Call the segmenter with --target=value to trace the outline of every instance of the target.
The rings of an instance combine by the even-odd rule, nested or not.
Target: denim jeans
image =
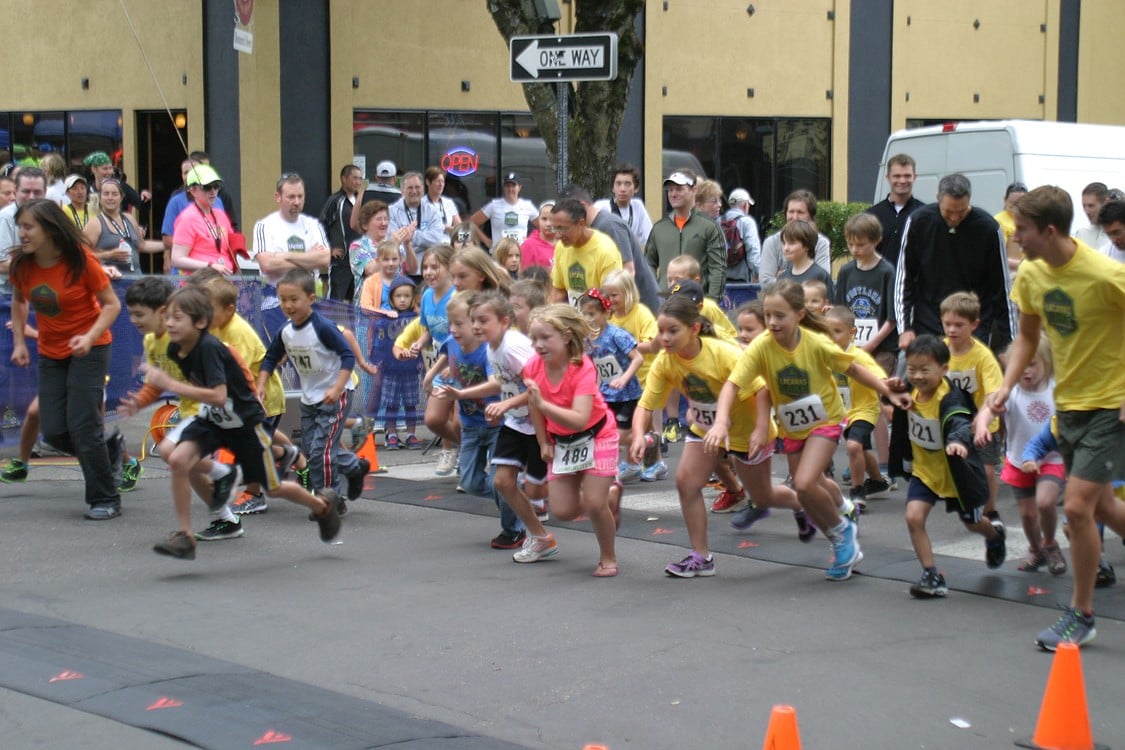
[[[85,500],[88,505],[121,501],[112,473],[110,456],[105,439],[102,409],[106,377],[110,355],[110,345],[94,346],[88,355],[57,360],[39,356],[39,388],[41,429],[45,442],[77,457],[85,481]]]
[[[340,446],[340,435],[349,412],[353,391],[345,390],[337,404],[301,405],[301,434],[302,450],[307,456],[310,473],[310,483],[313,492],[327,486],[343,495],[346,489],[345,478],[359,471],[358,459],[354,453]]]
[[[499,493],[494,488],[493,480],[496,466],[491,466],[490,463],[500,427],[473,427],[462,424],[459,462],[459,475],[461,487],[469,494],[484,497],[492,497],[499,510],[502,529],[513,535],[525,530],[525,526]]]

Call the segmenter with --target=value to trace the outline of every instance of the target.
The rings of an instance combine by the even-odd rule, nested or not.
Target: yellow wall
[[[282,169],[280,139],[280,76],[279,13],[276,3],[259,2],[254,4],[253,23],[253,54],[238,53],[238,68],[241,162],[241,200],[239,207],[244,232],[249,233],[254,222],[278,209],[274,198],[276,182]],[[309,200],[306,210],[316,212],[320,197]],[[301,113],[288,113],[295,118]]]
[[[1,108],[8,110],[122,109],[124,172],[135,175],[136,134],[133,110],[160,110],[165,108],[118,0],[3,0],[4,18],[21,19],[4,37],[4,62],[0,69],[0,89],[3,93]],[[129,0],[124,2],[171,109],[187,109],[189,135],[193,144],[204,143],[202,49],[202,4],[197,0],[179,0],[175,3]],[[89,90],[82,90],[81,78],[89,78]]]
[[[833,130],[833,189],[842,191],[846,184],[847,64],[848,0],[756,0],[752,17],[746,11],[748,3],[699,0],[669,0],[667,11],[662,0],[648,0],[646,7],[645,161],[649,168],[644,170],[645,194],[650,214],[658,215],[661,207],[662,122],[665,115],[786,116],[837,117]],[[828,10],[834,11],[835,20],[828,19]],[[825,94],[833,89],[832,100]],[[754,97],[746,94],[753,87]]]
[[[1053,119],[1057,111],[1058,1],[992,0],[984,4],[975,0],[897,0],[894,5],[891,130],[905,127],[907,119],[999,119],[1004,118]],[[1040,31],[1040,24],[1046,24],[1047,33]],[[979,94],[979,102],[974,102],[974,94]]]
[[[1081,7],[1078,85],[1078,119],[1083,122],[1106,124],[1125,124],[1125,99],[1121,95],[1121,41],[1125,36],[1125,7],[1120,0],[1083,0]]]
[[[331,5],[332,135],[333,175],[342,165],[352,162],[352,113],[354,109],[437,109],[527,112],[528,108],[521,86],[510,81],[508,49],[482,0],[409,0],[405,2],[358,0],[334,0]],[[470,92],[461,91],[462,79],[470,82]],[[359,88],[352,88],[352,77],[359,77]]]

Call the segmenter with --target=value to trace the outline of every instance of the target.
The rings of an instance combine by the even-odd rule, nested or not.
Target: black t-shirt
[[[880,259],[877,265],[869,270],[861,270],[854,260],[847,263],[840,270],[837,278],[834,304],[845,306],[854,314],[857,320],[868,320],[873,319],[877,322],[876,331],[888,320],[894,321],[894,292],[895,268],[884,259]],[[898,340],[897,330],[892,330],[875,351],[897,352]],[[859,331],[857,337],[863,336],[865,332]]]
[[[181,357],[179,343],[171,342],[168,346],[168,357],[178,364],[187,382],[196,386],[210,388],[223,384],[227,386],[227,401],[222,409],[205,404],[200,405],[199,417],[225,429],[233,429],[262,422],[265,418],[265,412],[249,381],[249,374],[244,364],[236,354],[209,332],[203,332],[197,344],[185,356]]]

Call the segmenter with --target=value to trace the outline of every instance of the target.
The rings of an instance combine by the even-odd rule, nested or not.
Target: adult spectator
[[[263,323],[271,337],[285,324],[285,316],[281,311],[275,284],[290,270],[299,269],[316,275],[329,269],[331,256],[325,231],[317,219],[302,213],[305,202],[305,186],[302,178],[293,172],[281,176],[276,184],[275,197],[278,209],[257,222],[254,227],[251,257],[257,263],[266,282],[262,298]]]
[[[699,262],[701,270],[701,284],[709,297],[717,300],[722,296],[726,269],[726,246],[718,224],[710,217],[700,214],[695,210],[694,177],[683,171],[675,171],[663,182],[672,212],[655,223],[645,248],[645,258],[663,290],[667,287],[666,268],[672,259],[680,255],[690,255]]]
[[[503,181],[503,197],[492,200],[474,214],[469,220],[478,228],[481,240],[494,252],[496,244],[502,239],[511,238],[521,245],[528,235],[529,225],[538,215],[538,208],[528,200],[520,197],[522,186],[517,172],[506,172]],[[487,222],[490,226],[490,235],[484,234],[482,227]]]
[[[878,202],[866,211],[879,219],[882,225],[882,239],[875,249],[893,266],[896,265],[900,252],[904,228],[908,218],[914,211],[926,204],[915,198],[912,193],[916,177],[916,165],[913,158],[905,154],[896,154],[888,160],[885,178],[890,188],[890,192],[885,200]]]
[[[402,241],[400,248],[403,258],[402,272],[408,274],[418,273],[418,259],[430,246],[444,243],[445,229],[440,211],[425,196],[422,173],[416,172],[408,172],[402,177],[402,198],[389,206],[390,227],[389,232],[393,235],[398,235],[402,231]]]
[[[452,198],[445,197],[444,192],[446,181],[446,174],[440,167],[432,166],[425,169],[424,176],[426,195],[424,200],[430,203],[441,214],[443,230],[447,230],[461,223],[461,219],[457,208]]]
[[[234,274],[237,268],[236,258],[230,242],[233,229],[225,211],[215,205],[222,183],[221,178],[214,168],[207,165],[199,164],[190,168],[186,181],[187,193],[192,202],[180,215],[175,222],[171,255],[171,266],[187,274],[206,267],[211,267],[227,277]]]
[[[331,256],[328,284],[328,298],[347,302],[355,296],[354,282],[349,255],[349,248],[360,234],[349,226],[351,215],[360,199],[363,183],[363,174],[359,167],[353,164],[348,164],[340,170],[340,188],[327,199],[319,214],[319,219],[327,234]]]
[[[970,205],[971,183],[962,173],[944,176],[939,183],[937,202],[918,209],[911,215],[905,228],[901,254],[896,269],[895,300],[900,349],[906,349],[920,333],[944,336],[940,312],[940,304],[949,294],[959,291],[975,291],[981,303],[980,324],[974,334],[996,352],[1001,352],[1010,342],[1015,326],[1008,300],[1010,282],[1002,234],[996,221],[984,210]]]
[[[780,231],[766,238],[762,245],[759,267],[760,284],[763,288],[777,279],[782,271],[786,270],[789,265],[784,260]],[[807,190],[800,189],[789,194],[783,203],[786,222],[795,221],[804,221],[816,226],[817,200],[814,194]],[[814,262],[831,275],[830,243],[827,237],[818,231],[818,237],[815,252]]]
[[[555,262],[551,272],[551,284],[550,301],[576,303],[590,288],[598,286],[609,272],[622,267],[620,254],[612,239],[587,225],[587,208],[576,198],[562,198],[554,207],[552,213],[552,224],[559,239],[555,251]]]
[[[0,176],[0,210],[14,202],[16,192],[15,179],[6,175]]]
[[[84,238],[93,250],[95,256],[102,265],[115,268],[122,274],[136,274],[142,271],[139,252],[154,253],[163,252],[163,245],[160,241],[143,239],[142,231],[133,216],[123,210],[123,194],[120,181],[115,178],[103,179],[99,197],[100,210],[95,220],[87,223],[82,231]]]
[[[86,156],[83,163],[90,171],[92,177],[89,201],[93,210],[97,210],[97,197],[100,192],[101,182],[105,179],[118,177],[116,168],[108,154],[103,151],[95,151]],[[124,181],[120,180],[125,196],[125,203],[123,209],[127,211],[133,208],[139,208],[153,196],[146,190],[138,192]]]
[[[8,276],[11,251],[20,245],[15,219],[18,208],[25,203],[44,198],[46,189],[46,176],[40,169],[32,167],[21,168],[16,177],[16,193],[15,200],[0,211],[0,293],[11,296]]]
[[[181,162],[181,173],[183,186],[174,191],[167,203],[161,227],[162,240],[166,250],[171,251],[175,227],[175,221],[183,211],[192,204],[192,200],[186,188],[187,179],[193,167],[197,164],[210,164],[205,153],[197,151],[192,153]],[[219,193],[214,202],[215,207],[227,211],[228,204],[224,197],[227,193],[224,187]],[[238,232],[238,225],[228,211],[227,215],[234,230]],[[165,268],[171,268],[170,256],[166,256]]]
[[[90,212],[88,204],[88,184],[86,178],[77,174],[72,174],[65,179],[64,184],[67,201],[64,207],[64,211],[74,222],[80,231],[84,230],[90,219]]]
[[[354,290],[352,302],[358,305],[364,281],[367,277],[379,272],[380,268],[377,260],[378,246],[388,238],[389,217],[388,208],[382,201],[373,200],[364,204],[359,208],[357,221],[363,232],[349,247],[350,271],[353,276],[353,284]],[[401,242],[401,236],[396,240]]]
[[[48,183],[46,198],[60,205],[66,205],[66,187],[63,180],[66,176],[66,165],[63,159],[59,154],[53,152],[45,155],[40,161],[39,166],[45,173]]]
[[[727,282],[748,283],[757,281],[761,252],[761,242],[756,221],[748,214],[754,201],[749,192],[743,188],[733,189],[728,198],[728,210],[723,214],[721,221],[728,247],[728,263],[726,271]],[[737,241],[741,243],[742,257],[731,264],[732,257],[732,236],[727,230],[728,225],[737,235]]]
[[[1073,232],[1073,236],[1092,248],[1101,248],[1110,240],[1102,229],[1098,222],[1099,212],[1109,199],[1109,189],[1103,182],[1092,182],[1085,187],[1082,192],[1082,206],[1090,226],[1083,227]]]
[[[1109,239],[1102,247],[1098,248],[1102,254],[1121,262],[1125,262],[1125,202],[1112,200],[1106,202],[1102,207],[1098,215],[1098,223],[1101,229]]]
[[[1022,251],[1017,244],[1011,239],[1015,229],[1015,225],[1011,210],[1017,200],[1028,192],[1026,185],[1021,182],[1013,182],[1006,189],[1004,199],[1004,208],[992,217],[997,221],[1002,233],[1006,253],[1009,272],[1014,275],[1022,259]]]
[[[652,310],[657,310],[661,302],[656,277],[646,261],[640,244],[624,219],[610,210],[597,208],[597,204],[592,202],[592,196],[588,190],[576,184],[566,186],[560,196],[560,200],[569,197],[577,199],[587,211],[587,220],[588,226],[608,236],[613,242],[621,257],[622,268],[632,274],[637,285],[642,302]]]
[[[531,266],[538,266],[550,270],[553,264],[554,246],[557,239],[550,222],[551,212],[555,204],[555,200],[547,200],[539,205],[539,216],[534,227],[520,247],[521,271]]]
[[[636,197],[640,187],[640,174],[637,168],[630,164],[622,164],[615,169],[612,176],[613,182],[613,200],[603,199],[596,201],[594,205],[601,211],[607,210],[623,219],[641,246],[646,244],[653,225],[643,201]]]
[[[12,261],[11,272],[15,292],[12,313],[14,345],[11,361],[17,366],[28,367],[30,358],[24,334],[29,304],[37,311],[39,361],[38,366],[41,429],[44,439],[51,445],[76,456],[83,475],[88,520],[108,520],[120,515],[120,498],[112,467],[119,440],[106,444],[102,411],[106,376],[108,372],[112,336],[109,329],[122,307],[105,271],[85,246],[79,231],[58,205],[46,200],[26,201],[17,212],[20,231],[25,239],[24,252]]]
[[[400,189],[396,185],[397,167],[393,161],[383,160],[376,165],[375,174],[375,181],[364,190],[361,203],[365,203],[372,200],[378,200],[389,206],[399,200],[402,194]],[[350,228],[355,232],[359,232],[358,217],[358,211],[353,209],[349,221]]]

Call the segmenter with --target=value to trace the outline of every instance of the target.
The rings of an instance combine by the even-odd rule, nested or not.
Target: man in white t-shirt
[[[305,201],[305,188],[302,178],[296,174],[284,174],[277,182],[275,196],[279,209],[255,223],[251,259],[257,263],[267,284],[263,290],[262,311],[281,310],[276,294],[276,283],[289,270],[298,268],[317,274],[328,271],[331,255],[326,234],[318,219],[302,214]],[[284,315],[271,314],[265,317],[267,329],[272,335],[285,323]]]
[[[603,199],[594,202],[594,207],[600,211],[608,211],[622,218],[628,226],[642,248],[646,245],[653,224],[644,203],[636,196],[640,186],[640,174],[636,167],[629,164],[622,164],[615,169],[613,176],[613,200]]]
[[[503,198],[494,199],[479,210],[469,220],[479,228],[486,222],[490,222],[491,237],[480,233],[483,240],[493,252],[498,242],[505,237],[513,238],[520,245],[527,239],[529,223],[538,217],[538,209],[533,203],[520,197],[521,184],[519,176],[514,172],[508,172],[504,175],[503,188]]]

